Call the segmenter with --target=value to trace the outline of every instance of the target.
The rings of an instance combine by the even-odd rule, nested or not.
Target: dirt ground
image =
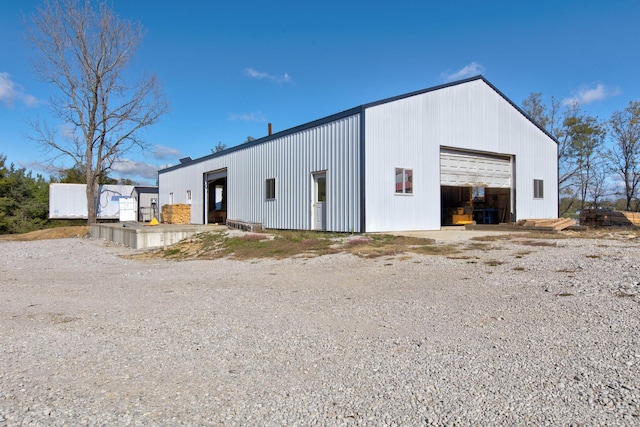
[[[21,234],[16,234],[0,235],[0,240],[9,241],[29,241],[40,240],[57,239],[81,237],[87,236],[90,230],[90,226],[67,226],[65,227],[60,227],[48,229],[38,230],[32,232]]]

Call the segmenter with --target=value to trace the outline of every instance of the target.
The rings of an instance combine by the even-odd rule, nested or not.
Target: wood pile
[[[556,219],[528,219],[519,221],[516,225],[526,228],[532,228],[541,231],[560,231],[573,226],[576,225],[576,221],[572,219],[568,218],[558,218]]]
[[[640,213],[634,212],[615,211],[602,209],[583,209],[580,213],[580,224],[585,226],[594,227],[619,226],[640,226]]]
[[[528,219],[520,220],[514,223],[503,223],[496,225],[486,225],[482,224],[466,225],[465,228],[469,230],[482,230],[505,231],[535,231],[549,233],[556,233],[571,227],[574,229],[577,227],[575,220],[567,218],[558,218],[556,219]]]
[[[190,205],[186,204],[175,204],[171,205],[167,204],[162,206],[161,213],[161,222],[171,224],[190,224]]]

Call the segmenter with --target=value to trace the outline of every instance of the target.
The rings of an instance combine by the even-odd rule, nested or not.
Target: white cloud
[[[617,87],[609,87],[599,83],[594,86],[589,87],[585,86],[578,90],[574,96],[563,99],[562,103],[565,105],[587,105],[597,101],[600,101],[610,97],[617,96],[623,92]]]
[[[266,72],[262,72],[251,68],[246,68],[244,71],[244,75],[250,78],[261,80],[266,79],[276,83],[282,84],[283,83],[288,83],[293,84],[293,80],[289,74],[285,73],[282,75],[273,75]]]
[[[254,113],[236,114],[229,114],[229,121],[241,121],[262,122],[266,122],[266,117],[264,113],[259,111]]]
[[[28,107],[35,107],[40,103],[34,96],[24,93],[22,86],[13,81],[8,72],[0,72],[0,104],[4,104],[7,108],[13,108],[16,103],[21,103]]]
[[[441,78],[447,82],[458,80],[475,76],[483,73],[485,69],[482,65],[475,61],[474,61],[457,71],[451,72],[448,71],[441,73]]]
[[[23,167],[36,173],[48,174],[50,175],[57,174],[61,169],[49,163],[42,162],[38,161],[22,162],[19,161],[18,163],[20,167]]]
[[[141,177],[147,179],[156,180],[158,171],[161,167],[147,163],[139,162],[127,159],[116,160],[112,165],[111,170],[120,174],[121,177],[129,178],[134,177]]]
[[[152,149],[152,157],[156,159],[161,159],[159,160],[170,158],[177,158],[181,157],[181,152],[177,149],[160,145],[154,145]]]

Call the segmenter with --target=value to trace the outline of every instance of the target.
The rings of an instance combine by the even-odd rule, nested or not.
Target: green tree
[[[222,151],[226,149],[227,148],[226,144],[222,143],[223,142],[218,142],[216,146],[210,151],[213,153],[217,153]]]
[[[601,184],[604,179],[602,175],[602,161],[603,155],[602,148],[605,136],[605,129],[595,117],[585,115],[577,104],[567,109],[563,123],[565,138],[569,142],[568,151],[573,169],[570,182],[580,203],[580,209],[584,209],[587,204],[587,198],[590,193],[597,193],[598,196],[602,196],[601,191],[604,187]]]
[[[156,123],[168,108],[158,80],[153,74],[134,81],[129,65],[146,32],[141,25],[119,17],[109,6],[110,2],[97,0],[97,7],[93,9],[91,0],[44,0],[31,19],[27,37],[35,53],[33,65],[40,79],[53,85],[57,91],[49,103],[52,116],[65,126],[66,130],[62,136],[53,131],[55,127],[39,122],[31,123],[35,134],[32,138],[50,152],[52,162],[61,157],[70,158],[75,165],[82,165],[86,176],[89,225],[96,221],[100,175],[109,171],[114,162],[127,152],[135,148],[145,149],[147,145],[139,136],[139,130]]]
[[[614,112],[609,122],[610,133],[613,139],[613,147],[608,151],[607,156],[610,161],[612,172],[616,174],[623,182],[624,188],[625,210],[631,211],[633,201],[637,196],[638,189],[640,181],[640,102],[630,102],[625,110]],[[636,202],[636,211],[638,206]]]
[[[49,183],[40,175],[33,177],[31,171],[27,172],[24,168],[16,168],[13,163],[7,167],[6,162],[6,156],[0,155],[0,234],[22,233],[41,228],[48,220],[48,195]]]
[[[84,169],[83,165],[76,165],[75,167],[62,169],[58,172],[58,175],[54,178],[56,182],[65,183],[69,183],[86,184],[86,173]],[[119,180],[109,177],[107,171],[102,170],[98,177],[98,182],[100,185],[107,184],[117,184]]]
[[[522,103],[523,110],[537,123],[556,139],[558,143],[558,177],[559,197],[565,201],[559,204],[559,211],[561,215],[573,208],[573,201],[579,202],[581,207],[585,206],[588,194],[597,193],[599,198],[603,196],[602,192],[607,188],[604,184],[601,170],[602,149],[605,133],[604,126],[593,117],[586,115],[577,103],[564,106],[553,96],[549,105],[545,104],[540,93],[532,93]]]

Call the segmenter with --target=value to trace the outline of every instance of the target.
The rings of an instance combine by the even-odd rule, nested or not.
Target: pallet
[[[227,219],[226,222],[227,227],[241,230],[246,231],[253,232],[262,231],[262,224],[258,223],[247,222],[235,220],[231,220]]]
[[[613,226],[631,227],[636,226],[640,226],[640,213],[635,212],[615,211],[592,209],[583,209],[580,214],[580,224],[583,225],[592,227]]]

